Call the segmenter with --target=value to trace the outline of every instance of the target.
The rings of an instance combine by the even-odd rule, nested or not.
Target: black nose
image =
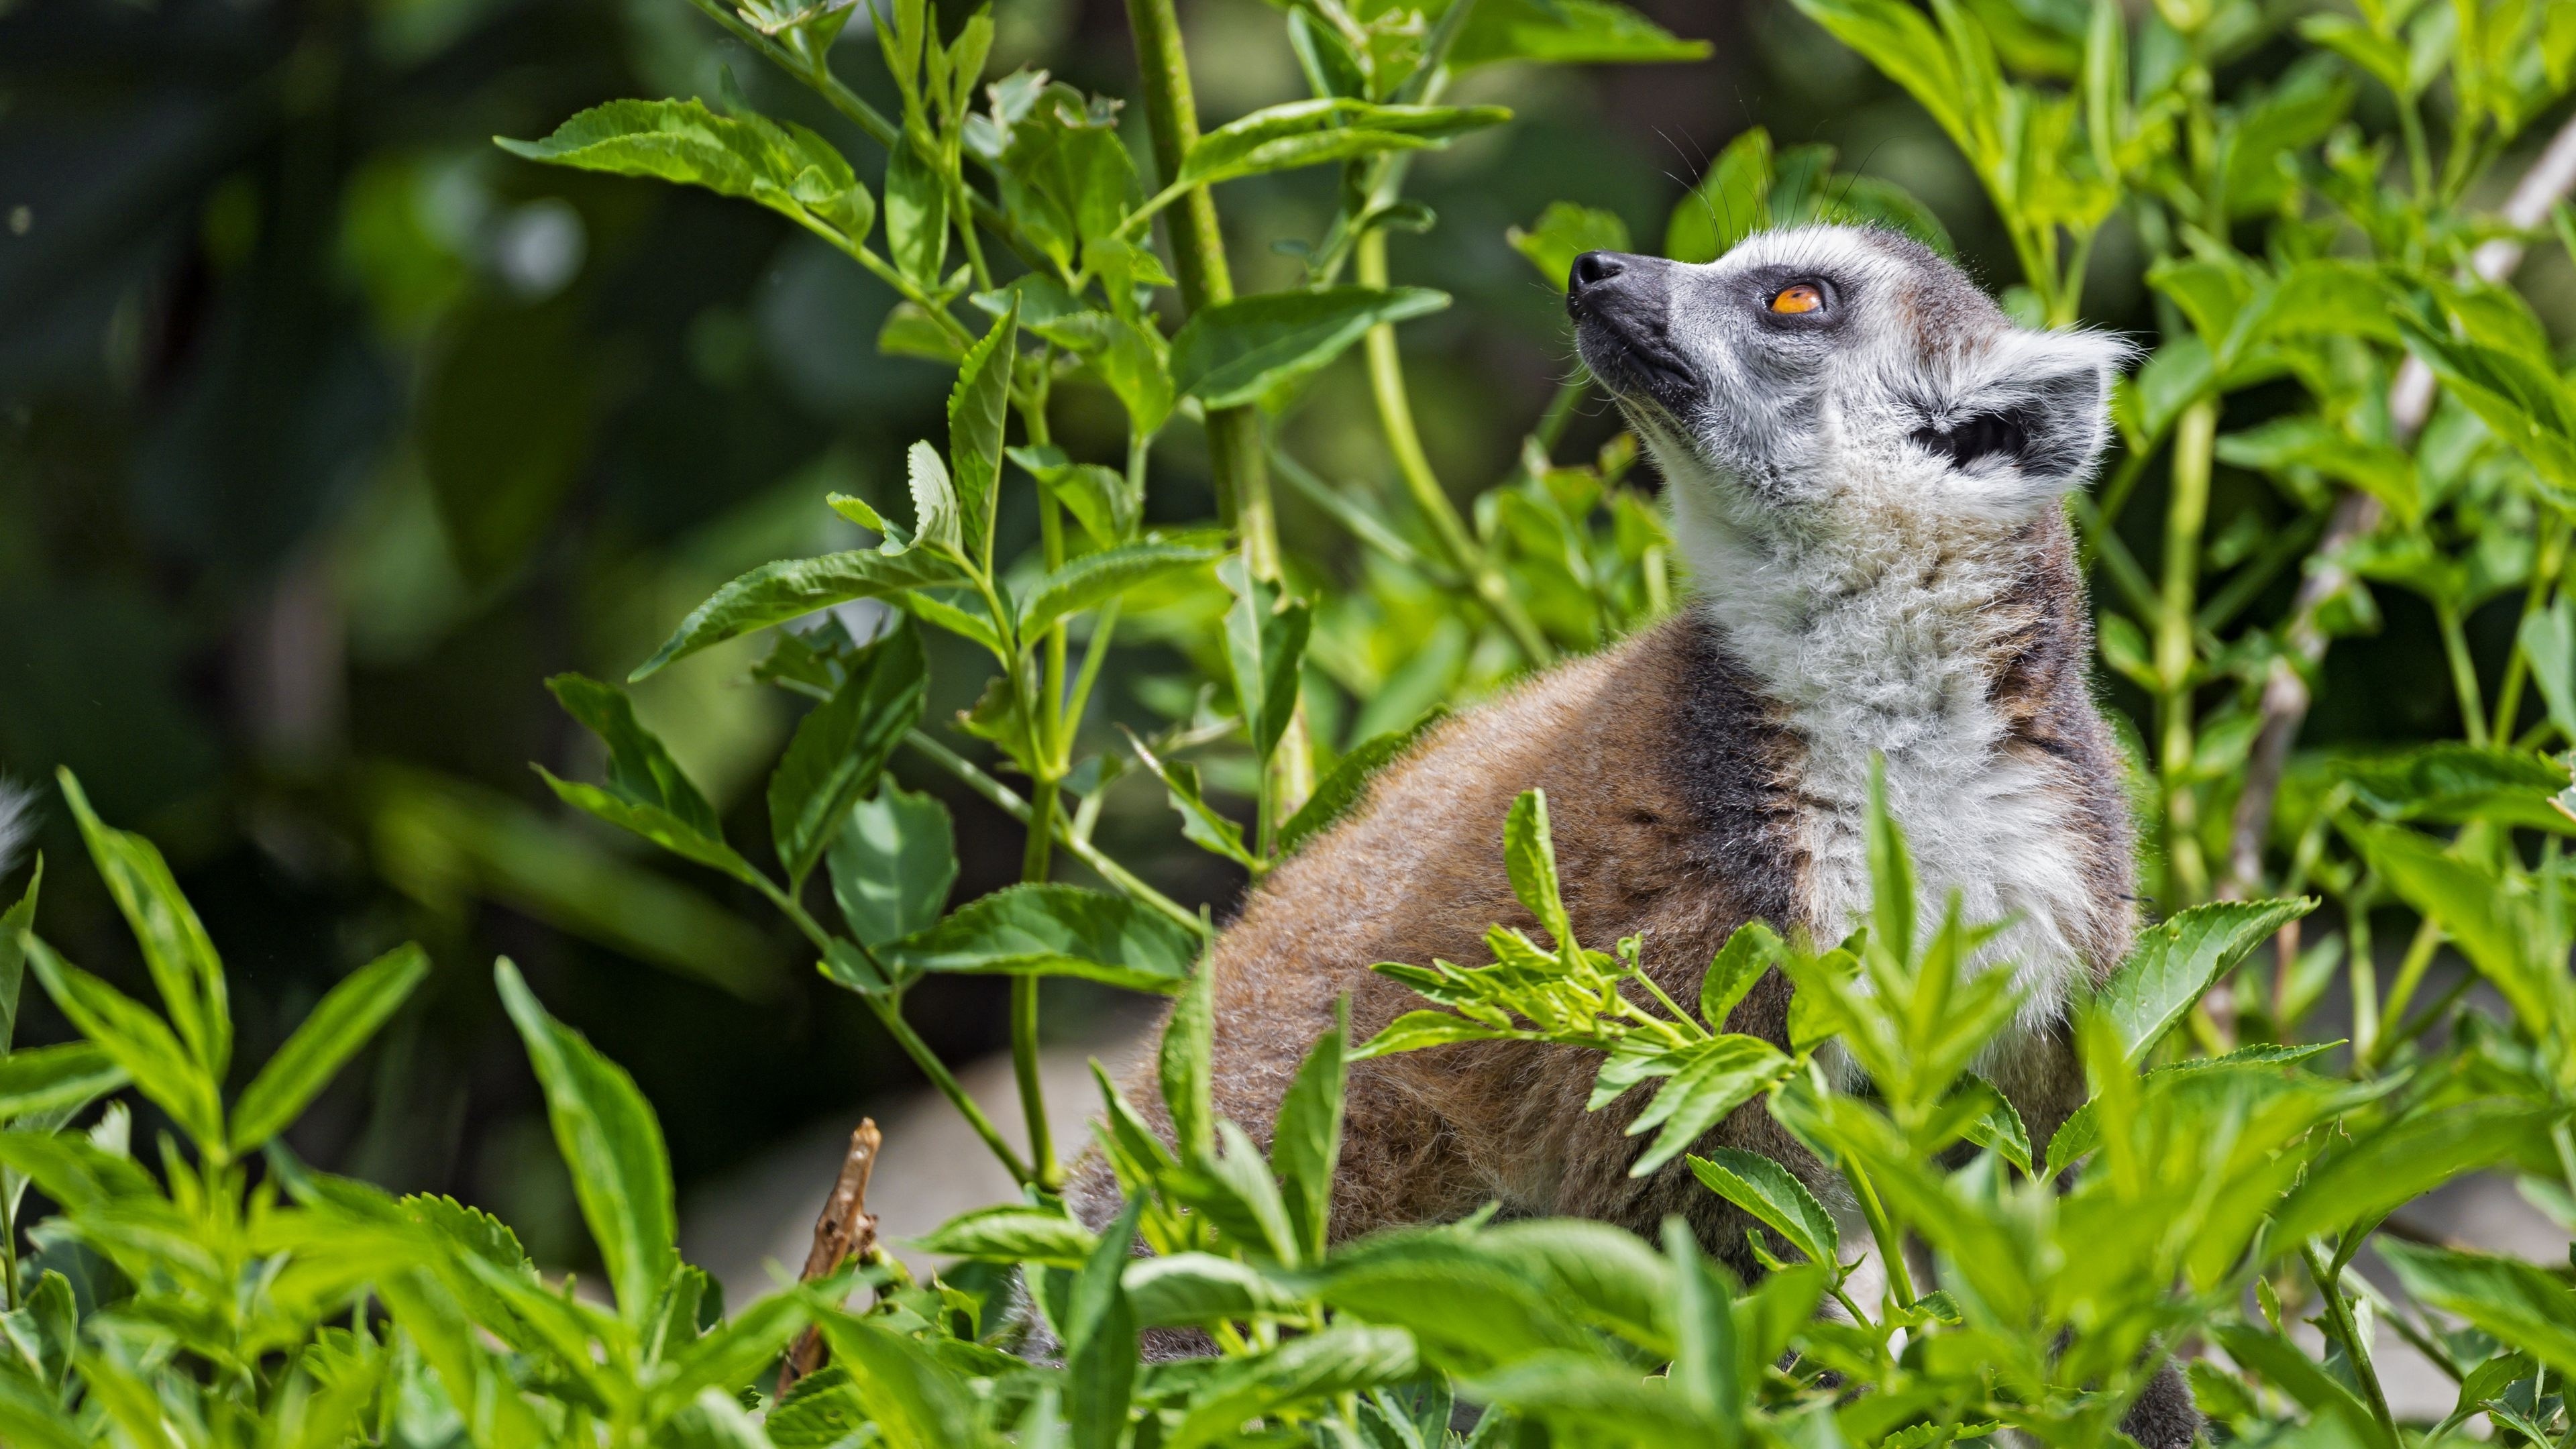
[[[1595,250],[1579,254],[1570,265],[1569,293],[1577,293],[1616,278],[1625,270],[1625,259],[1618,253]]]

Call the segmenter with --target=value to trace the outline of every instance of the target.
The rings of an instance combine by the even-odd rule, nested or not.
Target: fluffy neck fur
[[[1700,604],[1805,747],[1800,771],[1803,925],[1828,940],[1856,925],[1871,901],[1864,835],[1872,758],[1883,755],[1889,808],[1906,831],[1919,876],[1924,929],[1934,927],[1954,890],[1968,922],[2013,921],[1981,958],[2014,963],[2027,993],[2021,1025],[2034,1030],[2059,1017],[2082,964],[2095,891],[2066,832],[2082,828],[2052,767],[2012,744],[2015,687],[2057,688],[2060,680],[2029,681],[2019,666],[2038,629],[2064,628],[2081,610],[2045,608],[2053,578],[2045,551],[2062,523],[2046,512],[2024,522],[1928,509],[1911,479],[1854,477],[1827,498],[1787,508],[1756,501],[1734,481],[1708,475],[1685,448],[1664,448],[1679,543],[1704,594]]]

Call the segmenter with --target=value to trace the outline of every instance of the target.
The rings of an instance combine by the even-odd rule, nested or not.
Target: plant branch
[[[1054,817],[1052,831],[1055,841],[1120,891],[1204,935],[1210,933],[1207,923],[1142,880],[1074,831],[1059,811]],[[905,741],[994,805],[1024,824],[1034,816],[1030,804],[1014,791],[922,730],[909,731]]]
[[[2231,843],[2222,896],[2241,899],[2260,879],[2262,850],[2289,753],[2313,699],[2306,675],[2322,658],[2329,642],[2321,619],[2326,605],[2351,585],[2354,576],[2341,557],[2348,545],[2377,528],[2383,507],[2374,496],[2354,489],[2337,501],[2315,556],[2316,563],[2299,589],[2283,655],[2274,660],[2261,697],[2261,724],[2231,826]],[[2499,216],[2518,233],[2535,230],[2576,186],[2576,117],[2571,117],[2511,193]],[[2388,396],[2392,425],[2401,443],[2411,440],[2429,418],[2436,385],[2429,367],[2411,354],[2401,367]],[[2500,237],[2482,244],[2472,255],[2472,269],[2481,280],[2499,282],[2519,265],[2528,243],[2519,237]]]
[[[814,1230],[812,1244],[798,1281],[811,1282],[827,1276],[853,1256],[864,1259],[875,1253],[877,1220],[866,1208],[866,1193],[883,1139],[873,1119],[864,1118],[853,1133],[841,1167]],[[776,1393],[782,1400],[798,1380],[821,1366],[826,1352],[818,1330],[809,1326],[796,1340],[780,1369]]]

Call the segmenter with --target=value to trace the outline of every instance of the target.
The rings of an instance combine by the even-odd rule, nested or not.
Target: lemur
[[[1970,921],[2012,920],[1982,956],[2019,972],[2027,1006],[1982,1063],[2042,1143],[2083,1097],[2065,1020],[2073,988],[2122,960],[2135,934],[2129,821],[2114,746],[2087,683],[2092,628],[2060,496],[2086,479],[2106,441],[2108,387],[2128,347],[2103,333],[2022,329],[1955,267],[1918,242],[1886,230],[1817,226],[1757,234],[1705,266],[1595,250],[1574,260],[1567,300],[1583,361],[1614,397],[1659,466],[1698,597],[1672,619],[1441,724],[1376,778],[1361,806],[1266,878],[1213,948],[1216,1106],[1263,1139],[1295,1071],[1347,995],[1354,1042],[1423,1003],[1371,962],[1481,961],[1488,924],[1536,925],[1514,898],[1499,849],[1505,813],[1521,791],[1544,788],[1573,926],[1586,943],[1643,935],[1643,967],[1675,999],[1692,1000],[1714,950],[1748,919],[1835,940],[1870,906],[1864,835],[1871,760],[1882,756],[1889,809],[1910,837],[1928,929],[1955,890]],[[1675,1162],[1641,1179],[1628,1174],[1646,1139],[1623,1134],[1647,1093],[1587,1112],[1597,1054],[1523,1043],[1472,1043],[1364,1060],[1352,1065],[1331,1226],[1336,1237],[1459,1218],[1493,1201],[1509,1215],[1582,1215],[1652,1234],[1671,1213],[1690,1221],[1707,1250],[1753,1278],[1743,1216]],[[1755,1101],[1733,1112],[1701,1143],[1759,1150],[1831,1193],[1825,1172]],[[2168,1370],[2128,1426],[2151,1449],[2189,1443],[2198,1417]],[[1727,1026],[1785,1043],[1789,988],[1775,973],[1746,996]],[[1095,1154],[1078,1167],[1070,1199],[1095,1227],[1117,1210],[1116,1182]],[[1147,1071],[1128,1093],[1166,1131]]]

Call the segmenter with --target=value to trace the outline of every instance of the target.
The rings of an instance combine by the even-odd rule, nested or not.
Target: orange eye
[[[1770,310],[1782,314],[1803,314],[1821,310],[1825,304],[1820,290],[1813,285],[1801,283],[1785,288],[1771,299]]]

